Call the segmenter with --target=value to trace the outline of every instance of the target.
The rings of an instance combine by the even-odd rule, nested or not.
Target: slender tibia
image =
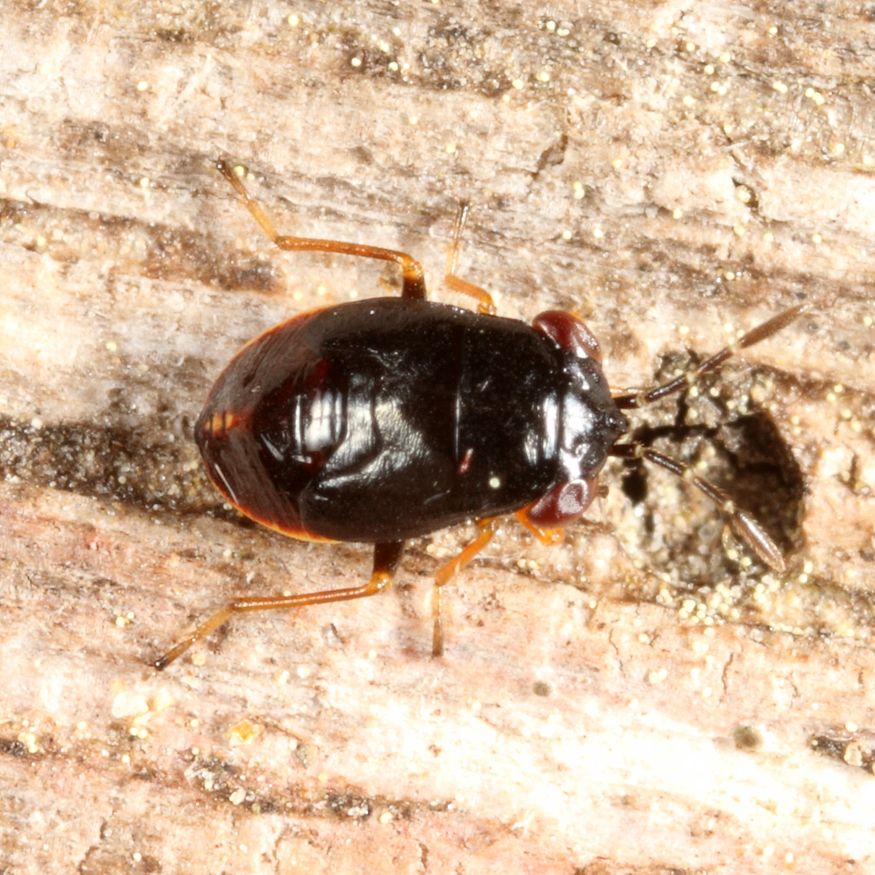
[[[469,207],[468,203],[461,203],[453,225],[453,237],[448,251],[445,272],[445,283],[448,288],[476,299],[479,303],[478,308],[479,312],[488,315],[495,315],[496,309],[492,296],[485,290],[461,278],[455,273],[457,265],[461,239]]]
[[[474,558],[492,539],[498,526],[498,521],[495,517],[478,521],[477,525],[480,529],[479,535],[469,544],[452,560],[440,568],[434,576],[433,603],[434,630],[433,635],[433,656],[442,656],[444,643],[441,608],[441,587]]]
[[[517,518],[526,529],[537,538],[540,542],[546,546],[555,546],[561,543],[564,539],[565,529],[562,527],[555,527],[547,528],[536,525],[529,519],[526,512],[529,508],[523,508],[515,514]]]
[[[265,233],[279,248],[289,251],[320,251],[371,258],[395,262],[401,267],[403,279],[402,297],[426,299],[426,290],[423,270],[420,263],[405,253],[367,245],[348,243],[339,241],[279,235],[273,223],[256,200],[252,197],[235,171],[234,167],[221,158],[216,163],[217,168],[232,186]]]
[[[391,582],[404,546],[403,542],[393,542],[375,545],[373,573],[369,582],[357,587],[286,596],[272,596],[234,599],[199,626],[186,638],[153,663],[154,669],[163,670],[199,640],[205,637],[221,626],[237,613],[273,609],[285,609],[372,596],[384,590]]]

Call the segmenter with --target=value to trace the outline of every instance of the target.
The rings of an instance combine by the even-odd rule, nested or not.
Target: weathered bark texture
[[[647,873],[863,872],[874,869],[875,719],[872,591],[875,586],[875,308],[874,19],[865,3],[557,3],[550,4],[332,2],[9,3],[0,10],[0,601],[0,873],[430,872]],[[799,322],[729,365],[679,408],[668,402],[636,419],[641,437],[697,465],[757,514],[787,554],[787,573],[767,574],[729,534],[714,507],[667,474],[609,464],[603,478],[610,491],[552,552],[509,521],[484,556],[447,588],[447,656],[430,659],[430,573],[473,533],[452,530],[411,545],[391,593],[367,601],[240,619],[159,675],[146,664],[230,596],[343,586],[366,578],[370,548],[295,543],[242,522],[204,481],[191,430],[212,380],[239,346],[276,321],[326,302],[398,291],[392,266],[274,251],[210,163],[223,154],[250,167],[250,186],[283,231],[401,248],[424,260],[435,296],[459,302],[439,286],[457,201],[472,201],[460,273],[497,293],[501,313],[528,319],[547,307],[579,310],[602,341],[608,379],[618,387],[645,385],[724,345],[730,335],[804,299],[813,307]]]

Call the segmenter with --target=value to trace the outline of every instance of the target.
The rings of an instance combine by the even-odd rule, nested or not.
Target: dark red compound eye
[[[559,484],[543,497],[525,509],[525,514],[529,521],[538,527],[548,529],[562,527],[576,519],[589,507],[598,492],[597,481],[595,478],[587,480],[578,480]]]
[[[532,323],[533,327],[555,340],[559,345],[581,358],[590,358],[601,364],[601,354],[598,341],[580,317],[573,313],[565,311],[546,311],[536,316]]]

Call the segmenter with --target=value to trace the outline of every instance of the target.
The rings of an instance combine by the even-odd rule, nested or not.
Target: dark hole
[[[771,419],[766,414],[758,413],[738,419],[721,427],[719,441],[730,456],[730,465],[734,474],[730,487],[732,495],[739,505],[753,512],[782,550],[791,548],[798,535],[801,506],[805,491],[804,481],[801,470]]]
[[[644,466],[640,464],[635,464],[626,468],[622,477],[621,486],[623,492],[633,504],[637,504],[645,500],[647,493],[647,485],[646,474],[644,470]]]

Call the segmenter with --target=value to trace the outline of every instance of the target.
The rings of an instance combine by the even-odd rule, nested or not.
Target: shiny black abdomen
[[[384,298],[331,307],[288,321],[257,338],[237,355],[215,385],[197,427],[197,438],[213,481],[245,514],[294,536],[375,542],[402,541],[467,519],[502,515],[527,506],[564,479],[557,448],[565,386],[584,371],[585,389],[601,407],[614,409],[598,364],[578,358],[539,331],[519,321],[481,315],[446,305],[402,298]],[[595,475],[616,435],[595,436],[591,475]]]

